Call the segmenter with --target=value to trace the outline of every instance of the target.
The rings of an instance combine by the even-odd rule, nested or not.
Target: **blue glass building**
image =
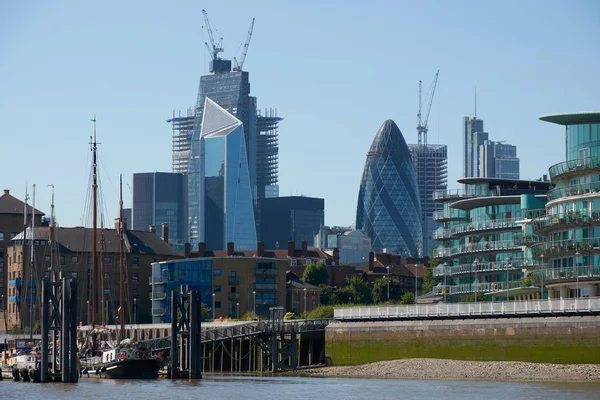
[[[216,250],[225,249],[227,242],[234,242],[238,249],[255,248],[257,240],[252,189],[244,131],[242,122],[209,98],[205,98],[200,129],[194,132],[188,176],[189,182],[189,218],[190,240],[194,246],[200,242],[205,242],[208,248]]]
[[[361,230],[371,238],[373,251],[380,252],[385,251],[389,253],[418,256],[419,241],[422,240],[421,209],[415,170],[407,144],[400,130],[392,120],[386,120],[379,129],[368,153],[359,191],[356,221],[356,228]]]

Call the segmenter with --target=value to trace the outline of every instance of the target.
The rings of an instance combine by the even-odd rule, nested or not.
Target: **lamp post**
[[[576,277],[576,298],[579,299],[579,279],[578,268],[580,257],[581,254],[580,254],[578,250],[575,254],[576,257],[575,262],[575,272],[574,270]]]
[[[418,264],[415,264],[415,305],[417,302],[418,285],[418,281],[417,274]]]
[[[255,318],[256,316],[256,292],[255,290],[251,293],[253,293],[253,312]]]
[[[134,316],[133,315],[134,320],[134,324],[137,324],[137,298],[134,297],[133,302],[133,308],[134,308],[133,312]]]
[[[506,284],[507,287],[506,292],[507,290],[506,296],[506,300],[508,303],[509,299],[509,268],[512,267],[511,261],[512,259],[513,258],[509,256],[507,259],[506,270],[507,279]]]
[[[387,300],[389,303],[390,297],[390,266],[386,266],[387,272]]]
[[[240,305],[238,301],[236,304],[236,311],[238,321],[240,317],[239,311],[240,313]]]
[[[216,318],[215,301],[215,293],[212,293],[212,314],[214,320]]]
[[[540,300],[543,300],[543,295],[544,275],[544,261],[545,255],[542,253],[540,256],[541,260],[540,273],[541,284],[540,285]]]
[[[477,272],[479,264],[479,262],[477,259],[474,261],[475,279],[475,292],[474,290],[475,298],[475,302],[478,302],[478,290],[479,284],[477,276]]]
[[[307,318],[307,289],[305,286],[303,290],[304,292],[304,307],[305,321]]]
[[[447,262],[444,262],[443,266],[444,268],[444,303],[447,303]]]
[[[88,300],[86,301],[87,305],[87,321],[88,325],[91,323],[90,318],[90,301]]]

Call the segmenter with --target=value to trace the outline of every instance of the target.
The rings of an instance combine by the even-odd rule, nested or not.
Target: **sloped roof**
[[[7,190],[0,196],[0,214],[23,214],[24,210],[25,203],[11,195]],[[29,204],[27,207],[27,213],[31,215],[32,208]],[[35,211],[35,215],[46,215],[37,209]]]

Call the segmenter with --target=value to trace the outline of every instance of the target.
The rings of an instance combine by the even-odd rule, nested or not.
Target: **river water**
[[[19,382],[8,380],[0,381],[0,399],[35,399],[39,400],[70,399],[123,399],[166,400],[198,398],[203,399],[295,400],[372,399],[384,400],[391,399],[458,399],[463,400],[506,399],[515,400],[522,399],[533,400],[566,399],[573,400],[600,399],[600,384],[570,383],[525,383],[503,382],[465,381],[412,380],[333,378],[231,376],[207,375],[202,380],[191,382],[185,380],[173,381],[162,379],[151,381],[125,381],[102,379],[82,379],[78,384],[67,384],[55,383],[39,384]]]

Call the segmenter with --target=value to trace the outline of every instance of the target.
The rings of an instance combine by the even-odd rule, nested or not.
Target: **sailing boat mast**
[[[26,257],[27,235],[27,230],[28,222],[27,224],[28,210],[28,204],[29,196],[27,191],[28,189],[26,184],[26,188],[24,202],[24,210],[23,217],[24,215],[23,232],[23,242],[21,256],[22,264],[23,268],[22,268],[23,280],[25,283],[26,271]],[[24,315],[25,309],[25,302],[22,302],[20,308],[20,328],[23,328]],[[27,295],[26,291],[25,296]],[[27,290],[25,286],[25,290]]]
[[[93,140],[91,143],[91,150],[93,153],[93,162],[92,166],[93,170],[93,208],[92,247],[91,279],[92,288],[91,293],[92,298],[91,301],[92,306],[91,317],[91,323],[93,326],[96,322],[96,309],[97,289],[96,285],[97,279],[97,272],[96,268],[97,260],[96,249],[97,243],[96,233],[97,227],[97,154],[96,131],[96,118],[94,114],[94,118],[91,120],[94,124],[94,133]]]
[[[30,311],[30,339],[34,338],[33,337],[34,313],[34,305],[35,301],[34,292],[34,280],[33,278],[35,265],[34,254],[34,243],[35,221],[35,194],[36,186],[37,185],[33,184],[33,188],[31,218],[30,228],[31,233],[30,248],[30,261],[29,265],[30,269],[30,276],[29,285],[30,299],[29,303]],[[26,231],[25,234],[26,237]]]
[[[120,208],[119,225],[120,249],[120,255],[119,274],[120,304],[119,310],[120,332],[120,340],[124,340],[124,290],[123,286],[124,282],[124,267],[123,263],[124,253],[124,233],[123,210],[122,180],[122,175],[120,175],[120,200],[119,204]]]

